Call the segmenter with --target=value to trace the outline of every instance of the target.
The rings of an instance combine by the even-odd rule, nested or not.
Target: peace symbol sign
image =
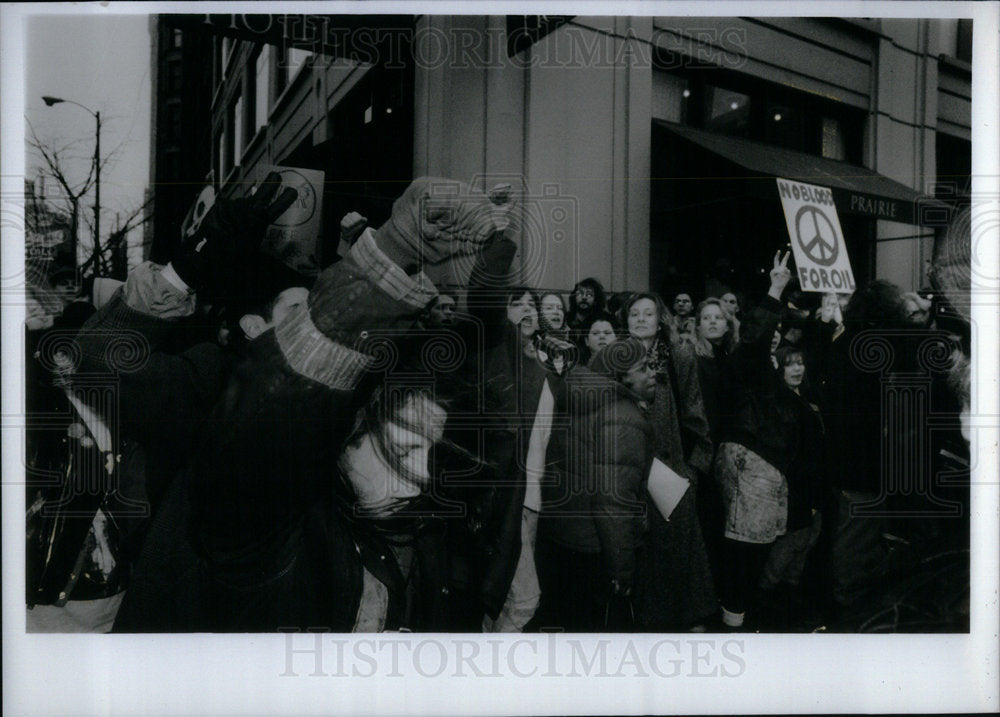
[[[831,266],[836,262],[839,252],[839,244],[836,231],[828,218],[818,207],[806,205],[800,208],[796,216],[796,230],[798,243],[809,259],[821,266]]]

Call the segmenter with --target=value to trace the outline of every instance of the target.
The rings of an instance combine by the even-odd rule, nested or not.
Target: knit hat
[[[618,339],[610,343],[598,351],[590,360],[588,367],[593,372],[610,377],[617,380],[620,375],[627,372],[646,359],[647,355],[647,349],[641,340],[632,337]]]
[[[292,312],[276,330],[277,339],[293,370],[334,388],[352,388],[372,359],[354,348],[354,338],[363,326],[398,315],[415,317],[437,297],[436,288],[425,273],[407,274],[406,267],[439,264],[456,255],[474,256],[489,238],[508,229],[511,203],[497,193],[497,203],[485,194],[457,181],[423,177],[414,181],[394,203],[389,220],[376,231],[365,230],[343,261],[326,268],[314,282],[305,311]]]
[[[509,203],[497,205],[485,194],[457,181],[424,177],[413,181],[394,203],[390,217],[376,232],[365,232],[355,245],[350,255],[364,273],[394,300],[403,301],[419,312],[435,298],[437,291],[425,275],[408,276],[399,261],[416,265],[440,262],[456,253],[475,254],[487,239],[508,227]],[[308,300],[311,318],[316,327],[327,336],[336,339],[337,315],[342,308],[343,294],[336,291],[342,269],[334,266],[326,269],[316,280]],[[387,261],[381,250],[390,247],[391,258]]]
[[[507,229],[510,224],[509,203],[495,204],[486,194],[458,181],[440,178],[422,177],[415,180],[394,203],[390,217],[377,231],[380,243],[389,242],[405,251],[408,257],[419,263],[423,261],[436,263],[457,253],[472,255],[492,236]]]

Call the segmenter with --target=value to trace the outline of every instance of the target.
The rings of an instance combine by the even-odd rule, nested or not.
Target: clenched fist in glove
[[[245,198],[230,200],[218,199],[206,215],[195,235],[185,240],[180,253],[171,263],[178,276],[192,289],[203,290],[210,295],[223,295],[239,275],[245,258],[257,253],[264,238],[267,227],[289,208],[297,198],[297,192],[290,187],[278,194],[282,179],[278,173],[271,172],[253,194]]]
[[[455,256],[475,256],[490,238],[503,233],[509,228],[512,203],[507,192],[495,189],[489,196],[459,181],[424,177],[414,181],[394,204],[389,220],[376,231],[376,240],[379,248],[407,273],[413,274],[421,270],[433,270]]]

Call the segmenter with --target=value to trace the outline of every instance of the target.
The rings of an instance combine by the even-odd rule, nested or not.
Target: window
[[[178,60],[174,60],[168,63],[167,82],[167,91],[170,93],[176,93],[181,91],[183,80],[183,68],[182,63]]]
[[[300,69],[304,66],[308,58],[314,55],[312,51],[295,48],[283,48],[278,60],[277,67],[277,93],[279,94],[283,92],[295,77]]]
[[[171,46],[176,49],[181,48],[183,43],[183,32],[179,29],[173,29],[171,37]]]
[[[751,105],[750,96],[720,87],[706,86],[704,90],[704,106],[705,128],[711,130],[735,135],[744,136],[748,135]]]
[[[837,119],[829,117],[823,117],[822,122],[822,157],[843,161],[847,159],[845,134],[842,122]]]
[[[226,37],[222,39],[222,54],[221,58],[223,75],[224,75],[235,44],[231,38]]]
[[[287,78],[289,82],[293,79],[300,69],[305,63],[307,59],[313,55],[312,51],[295,48],[289,48],[287,55],[287,70],[288,74]]]
[[[826,100],[816,95],[722,71],[670,72],[664,70],[654,72],[652,99],[653,116],[701,129],[860,165],[865,117],[864,111]]]
[[[254,112],[252,129],[254,133],[266,124],[270,102],[270,59],[271,55],[270,46],[264,44],[257,56],[255,64],[254,99]]]
[[[233,163],[239,162],[243,152],[244,119],[243,98],[238,95],[232,107],[231,124],[233,139]]]
[[[172,143],[180,143],[182,131],[181,112],[181,106],[175,102],[167,105],[167,136]]]
[[[970,63],[972,62],[973,22],[971,19],[958,19],[957,39],[955,57],[960,60]]]
[[[226,133],[223,131],[218,134],[216,143],[217,159],[215,164],[220,185],[222,184],[229,169],[228,159],[226,151]]]
[[[937,175],[934,193],[936,198],[947,201],[956,202],[968,198],[971,188],[971,170],[972,162],[971,141],[951,136],[939,131],[936,134],[936,163]]]
[[[818,148],[819,142],[810,143],[808,135],[807,120],[804,112],[793,103],[780,100],[765,103],[762,121],[764,126],[764,141],[769,144],[795,149],[801,151],[811,151],[815,152]]]
[[[652,90],[652,111],[653,117],[671,122],[682,123],[687,121],[687,110],[691,95],[688,79],[662,72],[654,72]]]

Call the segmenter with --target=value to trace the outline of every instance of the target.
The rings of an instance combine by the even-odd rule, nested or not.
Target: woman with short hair
[[[629,335],[640,340],[647,349],[656,380],[651,412],[655,436],[654,449],[656,457],[692,484],[667,521],[656,511],[651,512],[647,539],[638,556],[635,602],[639,630],[660,632],[698,628],[718,611],[715,590],[696,510],[696,492],[700,474],[709,472],[713,452],[698,379],[694,352],[690,345],[672,341],[671,316],[657,294],[639,293],[631,296],[622,307]]]
[[[602,348],[613,341],[618,337],[618,323],[611,314],[599,313],[593,316],[590,321],[583,325],[583,340],[582,338],[580,365],[586,365],[593,356]]]
[[[637,618],[632,607],[633,585],[639,577],[636,556],[644,534],[647,513],[646,482],[652,460],[653,432],[648,410],[655,386],[655,373],[648,364],[646,349],[640,341],[632,338],[614,341],[599,350],[586,367],[571,369],[557,400],[557,411],[566,418],[564,429],[553,433],[548,447],[537,555],[542,596],[536,623],[540,629],[557,628],[573,632],[598,631],[632,631]]]

